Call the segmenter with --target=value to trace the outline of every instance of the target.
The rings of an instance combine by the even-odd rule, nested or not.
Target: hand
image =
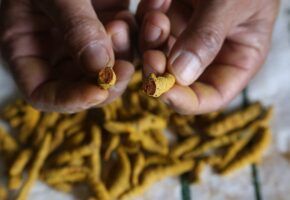
[[[140,47],[144,52],[144,72],[146,76],[149,72],[161,73],[168,71],[175,75],[178,84],[160,98],[170,105],[177,111],[184,114],[197,114],[209,112],[219,109],[224,106],[237,95],[247,84],[259,69],[265,60],[269,50],[274,22],[278,12],[279,4],[279,0],[204,0],[200,1],[196,0],[144,0],[139,4],[137,16],[139,20],[142,24],[140,38]]]
[[[67,0],[2,0],[0,22],[0,29],[1,49],[4,59],[8,64],[19,87],[28,101],[36,107],[44,111],[73,112],[108,103],[121,94],[125,89],[130,78],[134,71],[132,64],[120,59],[129,59],[131,54],[130,35],[134,25],[134,17],[128,12],[128,0],[95,0],[91,1]],[[96,75],[99,70],[107,66],[114,67],[118,80],[116,86],[108,91],[100,89],[96,83]]]

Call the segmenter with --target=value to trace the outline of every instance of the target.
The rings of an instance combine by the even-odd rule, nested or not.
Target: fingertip
[[[130,30],[129,26],[125,21],[121,20],[115,20],[106,25],[106,28],[107,32],[111,37],[113,48],[116,54],[116,58],[128,59],[130,56]]]
[[[149,50],[143,53],[143,72],[145,77],[147,77],[150,73],[163,74],[165,74],[164,73],[166,69],[166,57],[162,51],[154,50]]]
[[[160,46],[165,43],[168,38],[170,31],[170,22],[168,18],[164,13],[156,11],[152,11],[152,12],[147,13],[144,19],[142,24],[141,31],[140,45],[142,49],[155,48],[159,47]]]

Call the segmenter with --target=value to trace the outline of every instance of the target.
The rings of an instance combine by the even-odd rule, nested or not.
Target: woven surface
[[[287,200],[289,195],[290,187],[289,183],[290,177],[290,107],[289,103],[290,99],[290,0],[282,0],[281,8],[279,18],[276,25],[272,49],[265,65],[248,87],[248,97],[250,101],[260,100],[267,105],[275,105],[275,118],[272,125],[273,133],[273,142],[263,161],[256,169],[260,179],[259,187],[261,190],[261,199],[266,200]],[[237,200],[252,199],[256,199],[255,188],[253,182],[253,172],[251,166],[236,173],[229,177],[224,178],[213,174],[208,167],[203,174],[203,180],[202,184],[190,186],[189,190],[182,186],[179,178],[169,178],[153,185],[143,196],[135,199],[142,200],[158,200],[162,199],[171,200],[178,200],[182,199],[182,193],[184,197],[190,195],[191,200],[229,200],[233,199]],[[7,71],[2,67],[0,67],[0,106],[3,106],[17,95],[17,90]],[[29,200],[69,200],[73,199],[71,196],[62,194],[51,190],[41,183],[37,183],[30,196]],[[241,95],[232,102],[231,107],[242,105],[243,99]]]

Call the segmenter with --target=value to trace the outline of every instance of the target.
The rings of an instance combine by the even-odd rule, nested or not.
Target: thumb
[[[101,68],[114,65],[114,55],[111,41],[103,25],[98,18],[90,1],[68,0],[40,0],[42,1],[34,0],[35,4],[51,18],[55,23],[64,36],[64,39],[67,44],[69,50],[74,58],[76,58],[84,70],[89,73],[97,73]]]
[[[226,9],[229,9],[229,6],[214,5],[219,1],[211,0],[213,1],[201,1],[202,3],[198,6],[197,11],[190,21],[187,27],[177,39],[170,53],[168,65],[168,70],[175,75],[178,83],[185,86],[191,85],[200,75],[210,63],[214,60],[221,48],[231,26],[232,22],[231,17]]]

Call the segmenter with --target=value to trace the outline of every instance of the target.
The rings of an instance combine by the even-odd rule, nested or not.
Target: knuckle
[[[203,28],[196,31],[196,32],[198,36],[199,37],[202,44],[203,45],[207,48],[210,49],[214,49],[218,48],[222,45],[223,39],[221,35],[219,30],[216,28]]]
[[[71,17],[73,18],[68,18],[66,23],[64,23],[63,31],[65,42],[66,40],[70,46],[71,44],[73,48],[80,49],[87,45],[92,41],[105,38],[104,31],[102,27],[98,26],[94,20],[82,17]]]

